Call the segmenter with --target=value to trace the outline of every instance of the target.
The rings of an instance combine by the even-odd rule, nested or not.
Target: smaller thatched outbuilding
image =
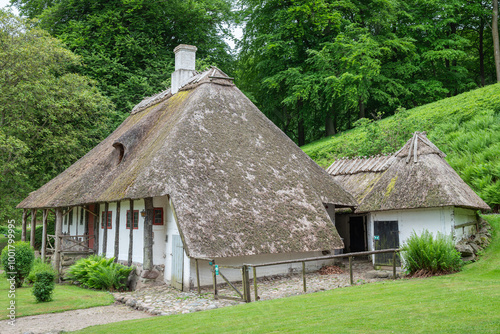
[[[357,210],[336,214],[336,226],[345,244],[347,250],[352,252],[400,247],[414,230],[418,235],[424,228],[434,233],[438,232],[452,236],[458,241],[474,233],[477,227],[477,210],[490,210],[489,206],[468,186],[444,159],[446,155],[428,140],[425,133],[416,132],[410,140],[395,154],[388,156],[337,160],[327,170],[330,175],[356,198],[359,203]],[[375,258],[376,264],[389,264],[393,256],[380,255]]]

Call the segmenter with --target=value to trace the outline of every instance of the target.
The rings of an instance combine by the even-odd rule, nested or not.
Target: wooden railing
[[[353,285],[353,275],[352,262],[354,257],[364,256],[387,253],[393,253],[393,278],[396,279],[396,256],[400,249],[386,249],[382,250],[369,251],[359,252],[315,257],[293,260],[288,260],[271,262],[256,264],[244,264],[240,266],[233,266],[217,265],[219,271],[219,275],[225,280],[232,289],[236,291],[241,298],[237,298],[225,296],[219,296],[217,288],[217,277],[215,267],[216,266],[214,259],[199,258],[195,258],[195,264],[197,280],[197,285],[198,293],[201,292],[199,275],[198,260],[208,261],[212,269],[214,295],[214,299],[224,298],[237,299],[247,302],[251,302],[250,281],[249,269],[252,268],[253,274],[253,280],[254,300],[258,301],[257,268],[261,267],[286,264],[302,263],[302,281],[304,293],[307,291],[305,262],[324,260],[339,258],[348,258],[349,262],[350,284]],[[220,271],[221,268],[237,269],[241,270],[242,276],[243,291],[241,292],[234,287]]]
[[[84,235],[60,235],[59,237],[61,241],[61,252],[85,252],[92,253],[95,251],[88,246],[90,240],[94,238],[94,236]],[[47,235],[47,249],[53,252],[55,251],[55,241],[56,235]]]

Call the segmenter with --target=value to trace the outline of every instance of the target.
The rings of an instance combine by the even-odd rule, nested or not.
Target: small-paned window
[[[163,225],[163,208],[154,208],[153,211],[153,225]]]
[[[112,227],[112,211],[108,211],[106,216],[104,211],[102,211],[101,220],[101,226],[102,230],[104,227],[104,222],[106,219],[106,224],[108,229],[111,229]]]
[[[138,229],[139,212],[138,210],[134,210],[133,215],[133,229]],[[127,210],[126,229],[130,229],[131,223],[131,217],[130,210]]]

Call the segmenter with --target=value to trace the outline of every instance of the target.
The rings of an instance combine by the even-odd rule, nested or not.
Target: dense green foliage
[[[456,0],[449,1],[395,0],[360,1],[356,0],[294,0],[290,1],[272,0],[242,0],[241,20],[246,23],[237,72],[238,85],[252,98],[260,109],[291,138],[300,145],[350,128],[357,119],[365,117],[374,118],[379,113],[385,116],[391,115],[399,108],[411,108],[495,82],[490,20],[491,14],[491,2]]]
[[[59,41],[34,26],[32,22],[19,18],[4,10],[0,10],[0,92],[0,172],[0,221],[4,223],[8,219],[20,220],[20,213],[13,210],[15,206],[30,192],[38,188],[61,172],[96,145],[113,129],[109,127],[115,118],[110,101],[101,95],[91,80],[70,71],[79,64],[79,58],[63,47]]]
[[[405,270],[410,274],[431,275],[447,273],[459,271],[463,264],[460,253],[455,249],[455,245],[453,240],[450,236],[446,236],[439,233],[435,236],[427,230],[425,230],[418,236],[414,231],[402,246],[400,255],[403,261]]]
[[[262,301],[201,312],[121,322],[87,328],[77,332],[97,334],[142,332],[146,328],[151,332],[188,333],[375,333],[497,333],[500,325],[499,299],[500,295],[500,215],[488,215],[483,217],[493,226],[493,239],[479,261],[466,265],[460,273],[424,279],[407,279],[366,284],[287,298]]]
[[[34,254],[34,250],[30,247],[29,243],[20,241],[9,245],[2,250],[1,256],[1,260],[4,270],[7,274],[8,278],[14,277],[16,287],[21,287],[24,281],[25,277],[27,277],[30,271],[35,257]]]
[[[55,276],[53,272],[43,271],[36,274],[36,280],[34,284],[32,292],[38,302],[47,302],[52,300],[52,296],[55,286],[54,280]]]
[[[71,50],[82,57],[84,65],[76,68],[79,73],[86,75],[98,81],[100,89],[113,101],[120,113],[127,114],[142,98],[155,94],[169,86],[170,74],[173,70],[173,49],[180,44],[189,44],[198,46],[198,57],[206,62],[219,64],[224,70],[230,70],[232,58],[223,37],[229,35],[227,23],[231,20],[231,4],[230,0],[167,1],[123,0],[99,1],[75,0],[12,0],[11,3],[17,6],[22,14],[32,18],[37,17],[40,21],[40,26],[50,32],[52,36],[57,37]]]
[[[492,85],[410,110],[401,110],[393,116],[377,121],[361,120],[355,129],[307,145],[301,148],[321,166],[326,167],[336,159],[341,157],[366,156],[394,152],[398,149],[409,139],[414,131],[426,131],[429,139],[447,155],[446,160],[472,189],[496,211],[500,206],[500,84]]]
[[[114,262],[115,257],[108,259],[101,256],[93,255],[79,260],[70,267],[66,275],[66,279],[79,282],[84,287],[95,289],[115,291],[116,290],[123,290],[126,286],[128,276],[134,269],[134,267],[128,267]]]
[[[52,273],[54,278],[58,277],[56,272],[53,268],[51,264],[42,261],[41,258],[36,258],[34,261],[31,269],[28,276],[26,277],[26,281],[28,284],[32,284],[36,282],[37,280],[37,274],[44,272]]]

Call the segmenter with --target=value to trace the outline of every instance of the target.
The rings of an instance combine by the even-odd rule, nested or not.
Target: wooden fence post
[[[306,270],[305,263],[303,260],[302,265],[302,271],[303,287],[303,291],[305,292],[307,291],[306,284]]]
[[[393,279],[396,279],[396,252],[394,252],[393,255]]]
[[[213,283],[214,291],[214,299],[217,300],[218,298],[217,285],[217,281],[215,269],[215,261],[213,261],[212,264]]]
[[[254,291],[254,295],[255,301],[258,301],[259,297],[258,296],[257,279],[256,267],[252,267],[253,273],[253,279]]]
[[[353,282],[353,277],[352,264],[353,258],[351,255],[349,258],[349,265],[350,279],[350,283],[352,286]]]

